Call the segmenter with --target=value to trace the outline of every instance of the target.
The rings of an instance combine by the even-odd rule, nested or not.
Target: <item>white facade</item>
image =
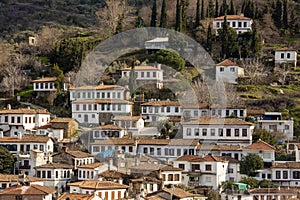
[[[162,175],[163,183],[164,187],[166,185],[178,185],[182,183],[182,172],[181,170],[171,171],[173,170],[170,170],[166,171],[162,171]]]
[[[236,30],[237,34],[240,34],[252,30],[252,26],[253,20],[242,15],[227,15],[227,22],[230,27]],[[216,32],[216,35],[218,35],[218,29],[221,29],[223,26],[224,20],[224,16],[219,16],[221,17],[215,18],[213,20],[213,28]]]
[[[57,89],[55,85],[55,83],[57,80],[57,78],[55,77],[44,77],[46,78],[42,78],[37,80],[32,81],[33,83],[33,91],[40,92],[45,92],[56,91]]]
[[[145,122],[155,122],[159,121],[159,118],[164,117],[178,116],[181,117],[182,113],[182,108],[179,102],[177,101],[149,101],[151,102],[144,103],[140,106],[142,106],[141,111],[142,111],[142,115],[145,119]]]
[[[137,135],[144,127],[144,121],[141,116],[115,116],[113,119],[113,121],[115,125],[125,129],[125,130],[128,134]]]
[[[227,59],[220,63],[216,65],[216,81],[218,82],[222,81],[226,83],[237,84],[237,78],[239,77],[243,77],[244,75],[244,69],[238,66],[238,65],[231,61]]]
[[[234,118],[222,118],[204,117],[200,117],[196,119],[182,123],[183,131],[183,138],[188,139],[199,139],[203,141],[203,143],[228,144],[238,144],[244,146],[251,144],[252,140],[252,135],[254,127],[252,123],[247,122]]]
[[[4,132],[8,131],[10,132],[10,136],[17,136],[19,132],[26,134],[27,132],[31,133],[32,130],[37,127],[42,126],[46,124],[50,121],[50,113],[43,109],[8,109],[4,110],[0,110],[0,127]]]
[[[168,47],[169,43],[169,38],[167,37],[157,37],[159,38],[155,38],[151,40],[145,42],[145,48],[150,50],[154,50],[165,49]]]
[[[297,162],[277,162],[271,167],[272,177],[272,182],[276,184],[276,185],[290,187],[300,187],[300,164]]]
[[[248,146],[243,148],[243,155],[246,156],[251,153],[251,154],[255,154],[260,156],[266,164],[267,163],[273,163],[271,162],[275,161],[275,152],[276,148],[265,142],[261,140],[258,141]]]
[[[163,70],[161,70],[160,66],[162,65],[158,64],[157,67],[147,66],[135,66],[135,74],[137,85],[140,86],[146,85],[151,83],[155,83],[157,88],[161,89],[163,86]],[[128,79],[130,77],[131,69],[132,68],[125,68],[121,70],[122,75],[122,79],[123,78],[127,77]]]
[[[92,135],[95,141],[96,140],[101,140],[111,138],[121,138],[128,133],[125,132],[125,129],[115,125],[105,125],[103,126],[96,127],[92,129]]]
[[[275,64],[290,63],[295,67],[296,67],[297,63],[297,51],[291,49],[285,48],[281,49],[275,50]]]
[[[78,180],[98,180],[98,176],[99,174],[108,170],[108,166],[107,164],[99,163],[92,163],[94,164],[82,165],[77,167],[78,169]]]

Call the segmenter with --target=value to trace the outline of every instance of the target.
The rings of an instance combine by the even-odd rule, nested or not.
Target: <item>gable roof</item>
[[[168,101],[150,101],[142,104],[142,106],[180,106],[180,103],[177,101],[170,101],[166,100]]]
[[[207,116],[202,116],[197,119],[191,119],[190,121],[182,122],[182,125],[242,125],[253,126],[253,124],[249,122],[244,121],[237,118],[222,118]]]
[[[227,20],[252,20],[250,18],[240,15],[228,15],[226,16]],[[220,16],[220,17],[215,18],[212,20],[220,20],[224,21],[224,16]]]
[[[277,149],[273,146],[267,143],[262,140],[259,139],[258,141],[248,146],[244,147],[244,149],[249,150],[273,150],[273,151]]]
[[[105,164],[98,162],[95,163],[89,164],[77,166],[77,168],[88,169],[94,169]]]
[[[92,154],[80,151],[68,151],[70,150],[64,152],[70,155],[75,158],[83,158],[90,157],[94,157]]]
[[[125,90],[125,87],[117,85],[96,85],[98,86],[92,85],[84,85],[86,86],[72,87],[71,86],[70,90]]]
[[[71,165],[59,163],[47,163],[47,164],[36,166],[35,169],[71,169],[74,167]]]
[[[52,139],[48,137],[38,136],[24,136],[20,139],[17,137],[6,137],[0,138],[0,143],[46,143],[50,140],[52,140]]]
[[[113,182],[109,181],[90,180],[89,180],[84,181],[71,183],[68,184],[68,186],[75,186],[86,189],[103,189],[101,190],[107,189],[111,190],[112,189],[128,189],[129,187],[129,186]]]
[[[18,182],[19,178],[19,176],[18,175],[4,174],[0,174],[0,182]],[[25,180],[29,182],[36,182],[43,181],[43,179],[35,177],[29,176],[25,176]]]
[[[170,188],[165,188],[167,187],[163,188],[163,191],[168,192],[166,193],[173,194],[171,195],[181,198],[185,198],[192,197],[195,195],[193,194],[188,192],[180,188],[176,187]]]
[[[116,121],[139,121],[137,120],[141,119],[143,118],[141,116],[116,116],[112,119]]]
[[[99,174],[98,177],[102,177],[112,179],[122,179],[126,177],[127,175],[122,173],[118,171],[112,170],[109,170],[105,171]]]
[[[60,197],[59,196],[57,200],[67,200],[65,199],[74,200],[88,200],[95,195],[91,194],[79,194],[64,192],[66,193],[63,193]]]
[[[123,130],[123,128],[113,124],[108,124],[107,125],[99,126],[92,129],[94,130]]]
[[[50,114],[46,109],[32,109],[24,108],[21,108],[17,109],[8,109],[0,110],[0,114],[47,114],[51,115]]]
[[[300,162],[283,162],[285,163],[281,162],[283,163],[276,163],[270,168],[278,168],[282,169],[280,168],[287,169],[300,169]]]
[[[236,63],[228,59],[225,59],[225,60],[217,64],[216,66],[238,66]]]
[[[55,82],[57,79],[57,77],[46,77],[39,79],[31,81],[34,82]]]
[[[68,123],[74,121],[76,121],[72,118],[55,118],[50,121],[52,123]]]
[[[162,70],[152,66],[135,66],[134,69],[135,67],[135,71],[144,71],[142,70],[149,71],[162,71]],[[126,68],[120,69],[123,71],[129,71],[131,70],[131,66],[130,68]]]
[[[206,155],[203,157],[202,157],[195,155],[185,155],[183,156],[182,156],[176,159],[176,161],[180,161],[197,162],[223,162],[226,160],[219,156]]]
[[[45,195],[52,194],[56,192],[57,191],[53,189],[45,186],[37,185],[33,184],[28,186],[22,185],[18,185],[12,186],[6,189],[1,193],[0,192],[0,196],[3,195],[16,195],[20,194],[25,195]]]

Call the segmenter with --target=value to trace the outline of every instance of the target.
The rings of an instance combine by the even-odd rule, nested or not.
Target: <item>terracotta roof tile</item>
[[[46,77],[44,78],[38,79],[36,80],[31,81],[33,82],[55,82],[57,79],[57,77]]]
[[[125,87],[124,87],[117,85],[100,85],[96,86],[90,85],[85,85],[87,86],[74,87],[70,88],[71,92],[73,90],[125,90]]]
[[[226,16],[227,20],[252,20],[250,18],[242,16],[243,15],[228,15]],[[220,20],[224,21],[224,16],[220,16],[220,17],[215,18],[212,20]]]
[[[228,59],[225,60],[217,64],[216,66],[239,66],[237,64],[232,61]]]
[[[115,121],[137,121],[143,117],[139,116],[116,116],[112,119]]]
[[[59,163],[47,163],[47,164],[36,166],[35,169],[71,169],[74,167],[71,165]]]
[[[253,124],[249,122],[244,121],[236,118],[220,118],[207,116],[203,116],[196,119],[191,119],[190,121],[182,122],[183,125],[242,125],[253,126]]]
[[[275,147],[261,140],[258,140],[258,141],[248,146],[244,147],[244,149],[249,150],[271,150],[275,151],[276,149]]]
[[[68,186],[77,186],[81,188],[88,189],[96,189],[100,190],[109,189],[128,189],[129,187],[129,186],[113,182],[109,181],[104,181],[92,180],[89,180],[85,181],[77,182],[73,183],[69,183]]]
[[[83,158],[90,157],[94,157],[92,154],[80,151],[71,151],[67,150],[69,151],[64,152],[70,155],[75,158]]]
[[[18,182],[19,177],[17,176],[19,175],[4,174],[0,174],[0,182]],[[25,176],[25,180],[31,182],[37,182],[42,181],[44,180],[36,177],[29,176]]]
[[[117,171],[113,170],[109,170],[105,171],[99,174],[98,176],[99,178],[101,177],[111,179],[122,179],[126,177],[127,175]]]
[[[92,129],[95,130],[122,130],[124,129],[116,125],[112,124],[107,124],[109,125],[99,126]]]
[[[144,103],[143,102],[142,106],[180,106],[180,103],[177,101],[152,101]]]
[[[152,66],[135,66],[135,71],[143,71],[143,70],[147,71],[151,70],[152,71],[160,71],[162,70]],[[130,68],[124,68],[120,70],[124,71],[129,71],[132,69]]]
[[[21,108],[17,109],[8,109],[0,110],[0,114],[47,114],[51,115],[50,114],[46,109],[32,109],[24,108]]]
[[[184,171],[180,168],[178,168],[168,165],[169,166],[162,167],[161,170],[162,172],[167,171]]]
[[[38,129],[47,129],[52,127],[51,124],[52,123],[48,123],[42,126],[38,127]]]
[[[55,118],[53,119],[49,122],[56,123],[68,123],[74,121],[76,121],[72,118]]]
[[[299,192],[295,189],[287,188],[282,188],[282,186],[279,190],[279,188],[255,188],[248,191],[251,194],[296,194]]]
[[[271,167],[273,168],[277,168],[292,169],[300,169],[300,162],[287,162],[283,163],[276,163]]]
[[[95,163],[89,164],[77,166],[77,168],[88,169],[94,169],[105,164],[97,162]]]
[[[0,143],[45,143],[52,139],[48,137],[38,136],[24,136],[20,139],[17,137],[6,137],[0,138]]]
[[[168,193],[181,199],[188,198],[188,197],[192,197],[195,195],[193,194],[188,192],[180,188],[175,187],[171,188],[165,188],[162,190]]]
[[[89,195],[91,194],[78,194],[70,193],[72,194],[65,192],[67,193],[63,193],[57,200],[89,200],[89,198],[94,196],[93,194]]]
[[[176,159],[176,161],[180,161],[197,162],[223,162],[225,161],[222,157],[218,156],[206,155],[203,157],[198,156],[194,155],[186,155],[182,156]]]
[[[76,100],[72,101],[72,104],[85,103],[99,104],[103,103],[107,104],[108,103],[123,104],[131,104],[131,102],[126,100],[118,99],[78,99],[80,100]]]
[[[37,185],[33,184],[28,186],[22,185],[18,185],[12,186],[6,189],[1,193],[0,192],[0,196],[3,195],[16,195],[20,194],[25,195],[45,195],[52,194],[56,192],[57,191],[53,189],[45,186]]]

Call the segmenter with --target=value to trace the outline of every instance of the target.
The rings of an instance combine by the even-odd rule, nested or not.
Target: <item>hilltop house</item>
[[[158,37],[156,38],[155,38],[151,40],[146,41],[145,44],[145,50],[146,48],[149,53],[150,53],[154,51],[157,51],[161,49],[166,49],[169,45],[169,38],[167,37]]]
[[[136,81],[138,87],[151,84],[154,84],[156,88],[157,88],[161,89],[163,86],[163,71],[160,64],[159,63],[156,67],[150,66],[135,66],[134,69],[135,69]],[[123,68],[122,70],[121,68],[122,78],[128,77],[126,78],[130,78],[131,68]]]
[[[57,81],[57,77],[45,77],[40,79],[34,80],[32,81],[33,85],[33,91],[38,92],[46,92],[57,91],[57,89],[55,83]]]
[[[237,84],[237,78],[245,76],[244,75],[244,69],[240,67],[235,63],[231,61],[228,59],[225,60],[221,62],[216,65],[216,81],[222,81],[226,83]]]
[[[252,30],[252,26],[253,20],[242,15],[228,15],[226,16],[228,25],[232,28],[236,30],[237,34],[240,34]],[[219,16],[221,17],[214,18],[213,21],[213,29],[216,31],[216,35],[218,35],[218,30],[222,28],[223,26],[224,20],[224,16]]]
[[[78,166],[78,180],[98,180],[98,177],[100,173],[107,171],[108,167],[109,168],[107,164],[96,162],[95,163],[84,165],[82,165]]]
[[[297,51],[293,49],[287,48],[283,48],[275,50],[275,65],[278,64],[290,64],[294,67],[298,66],[297,65]]]

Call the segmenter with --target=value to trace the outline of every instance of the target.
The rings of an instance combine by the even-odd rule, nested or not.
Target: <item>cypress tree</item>
[[[156,1],[158,0],[154,0],[153,3],[152,9],[151,20],[150,26],[152,27],[156,27],[157,17],[157,2]]]
[[[134,60],[132,63],[132,67],[130,71],[129,82],[129,88],[131,96],[133,96],[134,92],[136,88],[136,78],[135,67],[135,63]]]
[[[121,16],[118,21],[118,24],[117,25],[115,34],[117,34],[123,32],[123,18],[125,17]]]
[[[278,28],[281,28],[282,24],[282,4],[281,0],[277,0],[276,3],[274,12],[272,16],[275,24]]]
[[[189,5],[189,0],[181,0],[182,10],[182,30],[185,31],[187,27],[187,9]]]
[[[181,32],[182,30],[182,6],[181,2],[182,4],[181,0],[177,0],[176,11],[176,19],[175,30]]]
[[[201,19],[200,12],[200,0],[197,0],[196,11],[196,23],[195,24],[197,28],[200,24],[200,17]]]
[[[225,13],[224,19],[223,26],[221,30],[220,38],[222,42],[221,49],[221,51],[222,55],[220,55],[224,58],[228,57],[228,52],[229,48],[228,50],[229,44],[229,26],[227,22],[227,17]]]
[[[254,57],[259,57],[261,56],[262,44],[262,40],[257,30],[257,28],[256,23],[253,23],[253,29],[251,41],[251,46],[252,52]]]
[[[210,18],[214,17],[215,13],[214,11],[214,7],[213,0],[209,0],[208,11],[208,17]]]
[[[212,32],[211,25],[209,24],[207,32],[207,36],[206,47],[207,51],[210,52],[212,51],[212,39],[213,41],[212,36]]]
[[[220,9],[220,16],[222,16],[227,15],[228,7],[226,0],[223,0],[223,2]]]
[[[233,0],[231,0],[230,3],[230,5],[228,13],[230,15],[234,15],[236,13],[235,10],[234,4]]]
[[[166,4],[166,0],[163,0],[162,5],[161,12],[160,27],[165,28],[167,27],[167,17]]]
[[[215,17],[218,17],[219,15],[219,11],[218,0],[216,0],[215,3]]]
[[[139,15],[136,21],[135,26],[136,28],[140,28],[145,27],[145,23],[142,17]]]
[[[282,20],[283,28],[286,29],[288,28],[288,1],[286,0],[284,0],[283,9]]]
[[[205,19],[205,18],[204,15],[205,17],[204,8],[204,0],[202,0],[201,5],[201,20]]]

